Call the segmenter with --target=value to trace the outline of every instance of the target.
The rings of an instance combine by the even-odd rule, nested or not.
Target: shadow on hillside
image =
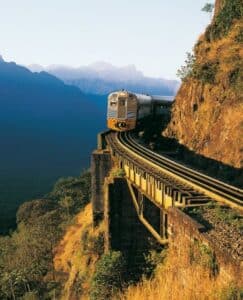
[[[172,157],[176,160],[191,168],[193,168],[207,175],[235,186],[238,187],[243,188],[243,168],[235,168],[229,165],[225,164],[221,162],[204,156],[196,153],[189,149],[185,146],[178,143],[176,139],[162,137],[161,133],[166,127],[170,120],[170,116],[165,117],[161,118],[161,116],[154,119],[150,118],[152,117],[147,118],[140,123],[136,131],[138,135],[142,130],[143,134],[141,140],[150,147],[156,151],[163,152],[169,152],[165,154]]]

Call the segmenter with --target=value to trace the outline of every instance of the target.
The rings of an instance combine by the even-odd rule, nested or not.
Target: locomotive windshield
[[[110,102],[110,106],[113,107],[115,107],[117,105],[117,101],[113,101],[111,100]]]
[[[121,97],[119,97],[119,106],[125,106],[126,100],[125,98]]]
[[[111,108],[115,109],[117,106],[117,98],[115,93],[114,95],[112,95],[109,99],[109,104],[110,108]]]

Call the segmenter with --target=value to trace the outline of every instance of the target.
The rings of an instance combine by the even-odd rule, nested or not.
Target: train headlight
[[[126,128],[126,126],[127,126],[125,122],[118,122],[116,125],[117,127],[121,129]]]

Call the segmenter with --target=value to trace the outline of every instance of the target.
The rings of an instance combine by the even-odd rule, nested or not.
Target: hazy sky
[[[185,60],[185,52],[190,51],[197,38],[209,22],[210,16],[200,10],[207,0],[99,0],[0,0],[0,52],[7,61],[15,61],[20,64],[30,64],[35,63],[43,65],[56,64],[62,64],[74,66],[85,65],[98,61],[106,61],[118,66],[133,64],[147,75],[157,77],[176,78],[176,71]]]

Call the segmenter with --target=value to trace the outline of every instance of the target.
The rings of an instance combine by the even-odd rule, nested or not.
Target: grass
[[[240,294],[240,282],[241,278],[236,278],[228,276],[225,272],[219,273],[216,277],[211,274],[210,275],[208,263],[212,263],[209,258],[211,258],[211,251],[207,246],[200,243],[194,245],[187,237],[178,237],[174,243],[170,245],[165,261],[157,266],[154,277],[150,279],[143,279],[138,285],[129,286],[125,293],[115,297],[114,299],[139,300],[152,300],[156,299],[161,300],[179,300],[188,300],[186,299],[199,300],[239,299],[241,298],[220,298],[221,296],[225,296],[227,294],[232,295],[231,291],[228,291],[229,287],[233,284],[234,287],[233,294]],[[204,265],[199,259],[191,263],[190,258],[190,247],[197,247],[193,250],[198,252],[204,259],[207,265]]]
[[[70,299],[80,297],[83,299],[89,299],[88,292],[89,292],[90,282],[91,278],[95,271],[95,265],[102,253],[103,249],[103,239],[104,225],[102,222],[97,228],[93,229],[92,222],[92,209],[91,204],[88,204],[83,211],[80,212],[76,217],[76,221],[74,225],[68,227],[62,240],[55,249],[54,266],[58,279],[62,284],[62,294],[60,299]]]

